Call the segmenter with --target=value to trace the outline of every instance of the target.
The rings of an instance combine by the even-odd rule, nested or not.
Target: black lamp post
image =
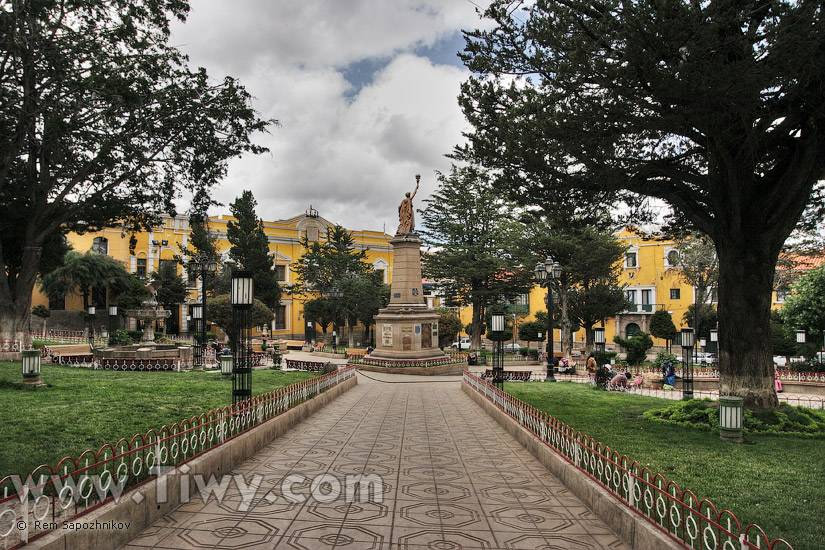
[[[505,317],[503,313],[493,313],[491,317],[491,331],[494,337],[493,368],[493,385],[503,390],[504,373],[503,360],[503,340],[502,336],[504,331],[505,321]]]
[[[333,286],[328,293],[329,297],[335,301],[335,311],[338,312],[338,301],[343,295],[343,293],[338,286]],[[334,321],[333,326],[333,351],[337,351],[337,335],[336,324]],[[337,318],[337,312],[336,315]]]
[[[192,274],[193,272],[196,278],[200,278],[202,283],[201,295],[202,316],[200,319],[200,345],[195,347],[195,355],[193,359],[194,368],[203,368],[205,353],[207,347],[206,338],[206,292],[207,274],[215,274],[217,271],[217,262],[214,258],[204,255],[200,255],[190,260],[188,264],[188,268]]]
[[[694,380],[693,371],[693,349],[695,342],[695,336],[693,328],[683,328],[681,331],[681,340],[680,344],[682,348],[683,362],[682,384],[683,388],[683,399],[693,399],[693,384]]]
[[[193,370],[203,370],[203,361],[204,351],[206,347],[206,343],[195,338],[194,352],[193,355]],[[200,325],[203,321],[203,305],[199,303],[194,303],[190,305],[190,314],[194,327],[196,333],[200,331]]]
[[[235,334],[233,340],[233,366],[232,370],[233,388],[233,406],[251,398],[251,363],[249,355],[249,339],[248,335],[249,315],[254,299],[252,271],[233,270],[231,281],[231,301],[233,312],[233,325]]]
[[[562,270],[560,264],[548,256],[544,263],[538,263],[535,268],[536,279],[539,285],[547,288],[547,296],[546,300],[547,304],[547,372],[545,382],[555,382],[554,370],[557,365],[554,351],[553,330],[553,308],[552,287],[561,275]]]
[[[118,305],[109,305],[110,326],[110,330],[113,334],[118,328],[118,317],[117,319],[118,311]]]
[[[594,335],[594,342],[601,355],[598,360],[600,365],[604,363],[605,359],[605,348],[606,344],[605,335],[605,327],[596,327],[593,329]]]
[[[89,321],[88,332],[88,342],[91,349],[94,349],[94,326],[93,326],[96,315],[96,306],[88,306],[88,317]]]

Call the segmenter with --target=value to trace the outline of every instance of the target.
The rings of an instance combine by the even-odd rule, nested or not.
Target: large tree
[[[367,262],[366,250],[357,250],[351,233],[337,225],[328,229],[325,239],[312,242],[305,236],[302,241],[305,252],[291,267],[296,275],[296,282],[289,290],[294,294],[303,295],[306,299],[304,309],[305,317],[318,321],[325,333],[328,322],[340,325],[345,321],[349,322],[349,345],[353,344],[352,328],[360,319],[368,330],[372,315],[378,314],[378,309],[387,303],[380,274]]]
[[[230,257],[237,262],[241,268],[252,272],[253,276],[255,297],[260,300],[271,309],[276,309],[280,302],[281,291],[273,267],[273,257],[269,255],[269,242],[263,228],[263,221],[257,217],[255,210],[257,203],[251,191],[245,190],[230,206],[230,211],[237,221],[228,221],[227,226],[227,239],[232,245],[229,252]]]
[[[769,316],[774,268],[782,246],[810,201],[822,203],[819,182],[825,175],[825,13],[819,0],[745,0],[738,2],[684,2],[564,1],[538,0],[523,10],[513,10],[510,0],[497,0],[485,13],[496,22],[493,29],[468,32],[464,62],[477,75],[463,85],[459,101],[473,129],[457,156],[497,169],[499,186],[524,203],[540,204],[549,209],[572,202],[623,201],[636,206],[651,196],[667,203],[713,240],[719,260],[719,358],[721,395],[741,395],[749,407],[762,408],[777,405],[771,361]]]
[[[234,79],[211,80],[203,69],[189,70],[186,57],[168,44],[170,18],[184,20],[189,8],[187,0],[90,0],[82,2],[11,0],[0,4],[0,151],[0,339],[26,339],[32,292],[46,242],[58,232],[95,230],[102,227],[148,228],[156,222],[156,212],[175,212],[173,201],[183,190],[192,194],[201,207],[208,202],[206,190],[224,176],[228,160],[244,152],[263,150],[250,142],[250,134],[268,127],[250,107],[250,96]]]
[[[532,219],[526,218],[522,236],[518,243],[527,264],[534,265],[537,261],[544,263],[547,255],[562,265],[561,277],[555,284],[560,315],[558,325],[561,337],[562,353],[569,358],[572,353],[572,333],[579,327],[584,327],[587,348],[592,345],[592,325],[627,309],[627,303],[624,293],[618,282],[620,270],[620,261],[627,247],[617,240],[611,231],[596,228],[608,226],[608,218],[572,216],[562,219],[543,219],[539,216]]]
[[[70,251],[65,256],[63,265],[53,270],[38,281],[45,295],[53,296],[70,295],[74,294],[82,297],[84,311],[91,305],[102,307],[106,305],[105,297],[107,293],[113,297],[128,290],[131,286],[130,275],[122,263],[109,256],[90,251],[83,253]],[[104,300],[98,304],[93,304],[92,299],[94,293],[98,293]]]
[[[480,349],[482,329],[487,306],[511,300],[524,293],[532,286],[532,269],[519,266],[518,251],[513,243],[517,234],[512,206],[490,189],[490,176],[486,171],[473,167],[453,167],[449,174],[438,173],[439,187],[425,202],[427,207],[420,211],[422,223],[420,231],[424,240],[432,249],[422,256],[423,276],[434,281],[434,286],[446,300],[446,305],[471,305],[473,309],[471,343],[472,349]]]

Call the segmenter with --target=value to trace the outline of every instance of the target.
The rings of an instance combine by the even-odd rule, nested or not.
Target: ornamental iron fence
[[[109,502],[118,502],[136,488],[201,455],[209,450],[228,443],[241,434],[354,376],[355,368],[347,367],[332,373],[307,380],[249,399],[236,405],[213,410],[171,426],[121,439],[116,444],[105,444],[98,451],[86,450],[77,457],[65,457],[54,467],[47,465],[40,466],[25,479],[13,474],[0,479],[0,539],[4,548],[18,548]]]
[[[758,525],[750,524],[743,528],[734,514],[728,510],[718,511],[711,501],[699,498],[690,490],[682,490],[676,483],[628,458],[545,413],[519,400],[469,372],[464,370],[463,381],[572,465],[606,490],[623,504],[684,547],[694,550],[792,550],[792,546],[782,539],[771,540]]]

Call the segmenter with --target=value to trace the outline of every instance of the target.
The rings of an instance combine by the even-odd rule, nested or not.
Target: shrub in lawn
[[[744,433],[786,434],[825,437],[825,411],[811,409],[782,404],[778,407],[763,411],[744,410]],[[718,403],[709,399],[676,402],[666,408],[646,410],[643,415],[647,420],[694,427],[705,430],[718,430]]]

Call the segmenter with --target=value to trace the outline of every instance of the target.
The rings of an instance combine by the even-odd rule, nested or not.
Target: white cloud
[[[278,119],[282,125],[256,140],[270,148],[270,154],[234,159],[224,184],[215,191],[214,198],[227,205],[245,189],[251,189],[258,202],[258,215],[267,220],[287,218],[303,212],[312,204],[322,216],[351,230],[365,229],[394,231],[397,224],[397,207],[406,192],[414,188],[414,173],[423,174],[416,207],[436,186],[433,170],[447,171],[450,161],[443,157],[460,141],[465,122],[457,104],[459,86],[470,74],[461,67],[434,64],[428,59],[411,54],[417,47],[433,45],[462,29],[480,25],[473,6],[465,0],[395,1],[376,0],[292,2],[194,1],[188,23],[174,28],[172,42],[190,55],[193,65],[203,65],[215,79],[227,74],[239,78],[256,99],[254,105],[263,116]],[[386,58],[386,63],[360,91],[352,88],[341,72],[347,65],[368,58]],[[213,213],[228,213],[226,206]]]

